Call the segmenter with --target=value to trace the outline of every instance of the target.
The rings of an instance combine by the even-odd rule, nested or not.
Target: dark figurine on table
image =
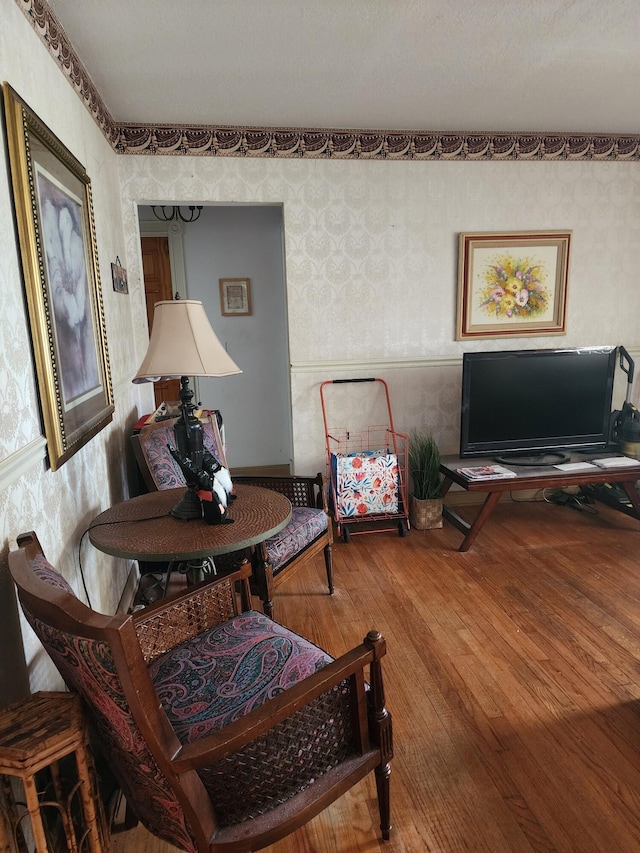
[[[174,445],[168,444],[168,449],[184,474],[188,488],[193,489],[202,503],[204,519],[209,524],[233,523],[233,519],[227,518],[228,505],[231,500],[235,499],[232,483],[228,470],[219,464],[213,455],[206,450],[203,451],[202,468],[198,470],[190,458],[180,453]]]

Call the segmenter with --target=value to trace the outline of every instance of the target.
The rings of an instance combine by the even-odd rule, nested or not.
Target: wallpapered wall
[[[21,643],[12,585],[6,568],[9,545],[21,531],[35,530],[50,560],[58,566],[76,591],[84,598],[80,573],[79,548],[81,537],[93,516],[127,495],[127,436],[141,406],[138,399],[149,390],[130,384],[135,368],[135,327],[143,308],[131,309],[141,293],[125,296],[112,290],[110,264],[117,256],[125,257],[116,158],[86,109],[51,59],[14,0],[0,0],[0,80],[7,81],[83,164],[91,178],[108,342],[116,408],[113,422],[55,473],[46,469],[28,327],[17,247],[4,138],[0,147],[0,354],[0,517],[3,526],[0,547],[0,702],[2,706],[26,687],[18,651]],[[82,543],[81,560],[93,606],[105,612],[115,612],[130,566],[96,551],[85,538]],[[32,690],[60,687],[58,676],[28,626],[23,621],[25,656]]]
[[[324,437],[318,388],[323,379],[376,375],[388,380],[397,429],[431,425],[445,452],[456,450],[461,354],[466,349],[498,348],[505,344],[492,341],[454,342],[457,233],[462,231],[489,230],[573,229],[566,337],[511,339],[509,347],[624,343],[632,352],[640,349],[637,256],[640,234],[640,165],[621,162],[378,162],[130,156],[116,157],[13,0],[0,0],[0,72],[86,167],[92,181],[99,256],[116,409],[114,422],[54,474],[46,470],[13,220],[4,147],[0,151],[0,288],[3,310],[0,316],[0,398],[4,417],[0,422],[0,516],[3,520],[0,559],[0,626],[12,632],[6,558],[10,541],[23,530],[36,529],[49,556],[80,592],[78,549],[82,535],[93,515],[127,495],[127,437],[138,413],[150,409],[150,390],[130,383],[146,347],[136,203],[161,201],[283,203],[296,470],[312,472],[323,468]],[[97,552],[84,540],[81,560],[94,607],[113,613],[130,567]],[[29,630],[22,624],[31,689],[53,688],[60,684]],[[118,255],[129,271],[129,296],[111,290],[110,264]],[[17,666],[6,651],[17,638],[0,636],[5,674]],[[342,402],[334,420],[349,426],[349,403]],[[0,696],[8,697],[12,680],[0,670]]]
[[[414,426],[430,425],[445,452],[457,451],[462,351],[469,349],[602,345],[624,343],[629,350],[640,345],[640,291],[633,285],[640,228],[640,168],[634,163],[518,162],[377,162],[129,156],[119,159],[129,269],[136,270],[138,252],[134,208],[136,200],[283,203],[292,390],[295,467],[300,472],[323,470],[324,436],[318,387],[324,379],[377,375],[388,381],[396,429],[411,431]],[[465,342],[454,341],[458,234],[463,231],[510,230],[572,229],[573,241],[569,280],[566,335]],[[353,415],[347,400],[331,424],[350,426]]]

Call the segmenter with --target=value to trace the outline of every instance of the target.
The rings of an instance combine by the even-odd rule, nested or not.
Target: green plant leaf
[[[409,437],[408,452],[408,464],[412,485],[411,491],[418,500],[431,499],[439,497],[442,478],[440,471],[440,453],[436,442],[431,433],[423,430],[414,430]]]

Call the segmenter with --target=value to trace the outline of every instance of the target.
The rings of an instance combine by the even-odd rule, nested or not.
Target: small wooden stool
[[[23,701],[0,711],[0,773],[4,795],[9,834],[4,829],[0,815],[0,852],[24,849],[19,837],[22,821],[29,815],[37,853],[45,853],[49,851],[41,810],[42,805],[54,807],[59,814],[69,853],[79,853],[88,849],[93,853],[104,853],[111,849],[110,842],[94,780],[93,765],[79,697],[71,693],[57,692],[38,692]],[[55,801],[43,800],[36,787],[35,773],[49,767],[56,797]],[[77,776],[70,788],[62,782],[58,761],[71,754],[75,757]],[[17,777],[22,780],[27,813],[20,816],[13,795],[9,777]],[[79,793],[84,825],[80,839],[77,838],[71,811],[75,793]],[[14,847],[10,846],[9,835],[13,840]]]

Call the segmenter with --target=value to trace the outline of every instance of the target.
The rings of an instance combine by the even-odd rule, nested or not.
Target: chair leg
[[[264,543],[260,543],[257,547],[255,552],[254,567],[253,573],[257,588],[257,592],[263,607],[263,611],[268,617],[272,618],[273,608],[273,570],[270,561],[269,561]]]
[[[388,841],[390,837],[391,824],[390,819],[390,764],[386,763],[375,768],[375,775],[377,791],[380,820],[380,827],[384,841]]]
[[[331,596],[334,592],[333,571],[332,549],[331,542],[324,547],[324,556],[329,593]]]

